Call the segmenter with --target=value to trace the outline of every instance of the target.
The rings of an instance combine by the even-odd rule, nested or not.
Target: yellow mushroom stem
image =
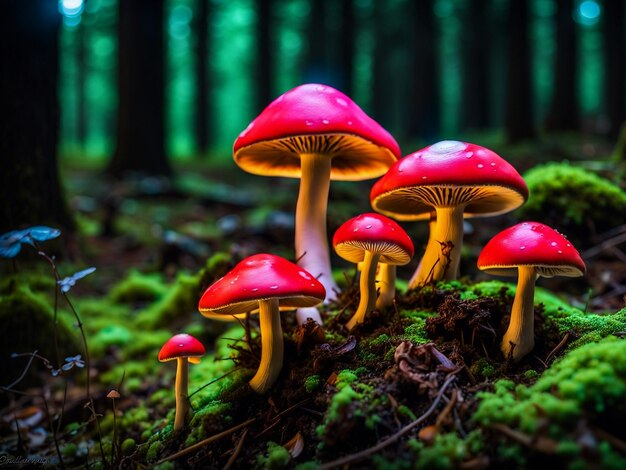
[[[335,299],[338,288],[332,276],[332,272],[327,234],[327,208],[331,169],[331,160],[329,156],[312,153],[300,155],[301,165],[301,177],[299,194],[296,209],[295,232],[295,252],[297,263],[317,279],[326,288],[326,297],[325,302]],[[321,325],[322,321],[316,307],[298,309],[297,318],[299,324],[305,323],[308,317],[312,319]]]
[[[282,330],[280,319],[279,307],[279,303],[278,299],[259,300],[259,318],[262,350],[261,351],[261,359],[258,370],[249,383],[253,390],[260,394],[266,393],[276,381],[282,369],[284,349]]]
[[[346,325],[350,331],[356,326],[363,323],[366,315],[372,311],[375,307],[376,301],[376,282],[375,284],[376,271],[380,255],[366,250],[360,275],[360,300],[358,308],[353,316]]]
[[[535,283],[538,276],[534,267],[530,266],[520,266],[518,269],[518,280],[516,292],[512,308],[509,325],[501,344],[501,350],[506,358],[511,357],[514,361],[518,361],[527,354],[534,348],[534,295]]]
[[[457,278],[463,241],[463,215],[466,203],[451,207],[436,207],[436,220],[433,231],[431,226],[431,234],[426,249],[419,266],[409,283],[409,289],[413,289],[442,280],[453,280]]]
[[[396,272],[396,266],[391,264],[383,263],[379,263],[379,267],[377,276],[378,290],[378,297],[376,303],[376,308],[381,309],[392,305],[395,298],[396,288],[395,290]]]
[[[176,405],[174,427],[175,431],[182,429],[184,427],[189,410],[188,387],[188,357],[179,357],[177,360],[177,368],[175,386],[175,393]]]
[[[436,213],[434,209],[430,214],[429,224],[428,229],[429,227],[429,236],[428,241],[426,246],[427,246],[434,242],[434,237],[436,222]],[[419,263],[414,273],[409,282],[409,285],[412,285],[415,279],[420,276],[423,276],[422,270],[423,268],[423,257]]]

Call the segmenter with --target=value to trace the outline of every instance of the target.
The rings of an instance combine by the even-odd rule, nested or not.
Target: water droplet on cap
[[[557,247],[557,243],[553,241],[552,243],[551,241],[551,246],[555,247],[556,245]]]
[[[477,167],[479,168],[483,168],[484,165],[482,164],[478,164]]]
[[[336,98],[336,102],[340,105],[343,106],[347,106],[348,104],[344,99],[340,98]]]
[[[329,120],[325,119],[321,121],[323,122],[322,123],[326,125],[329,124]]]

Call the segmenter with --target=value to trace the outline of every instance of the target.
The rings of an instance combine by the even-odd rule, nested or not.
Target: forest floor
[[[0,295],[0,315],[5,333],[14,321],[17,333],[3,347],[0,413],[0,465],[28,466],[37,463],[69,468],[145,467],[258,468],[359,468],[388,467],[477,468],[543,465],[619,468],[626,464],[626,432],[620,424],[626,416],[626,358],[626,347],[618,338],[626,334],[626,244],[624,227],[586,237],[581,250],[589,271],[583,279],[557,278],[540,280],[535,304],[536,346],[533,353],[517,364],[503,358],[498,341],[507,325],[515,285],[480,273],[474,265],[483,245],[499,231],[519,221],[517,214],[468,221],[460,280],[411,292],[400,291],[395,306],[372,314],[363,325],[350,332],[344,326],[359,302],[354,267],[333,256],[342,291],[338,301],[323,308],[324,329],[311,324],[298,327],[292,315],[284,315],[285,365],[277,383],[267,395],[256,395],[246,384],[259,362],[260,341],[255,326],[221,324],[201,317],[196,308],[202,291],[246,256],[265,251],[293,259],[293,217],[298,181],[246,175],[231,164],[218,168],[195,162],[179,165],[176,180],[141,178],[116,183],[99,177],[93,168],[73,164],[64,172],[72,208],[80,233],[41,245],[46,254],[59,254],[56,262],[61,278],[94,265],[96,272],[76,281],[66,296],[56,296],[49,263],[26,248],[14,263],[4,261]],[[208,357],[189,371],[193,417],[185,430],[173,432],[174,366],[157,362],[158,350],[171,335],[189,331],[207,346]],[[513,148],[509,160],[522,172],[536,164],[567,159],[607,175],[611,173],[602,145],[577,142],[565,148],[547,140],[543,145]],[[328,217],[330,233],[351,216],[371,210],[367,196],[372,182],[331,184]],[[402,224],[416,243],[416,260],[398,270],[398,279],[408,279],[416,266],[428,231],[424,223]],[[80,317],[91,356],[87,365],[76,316]],[[22,319],[7,321],[7,312],[23,311]]]

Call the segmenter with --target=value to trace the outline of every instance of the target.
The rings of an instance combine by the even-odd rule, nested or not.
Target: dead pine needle
[[[230,428],[224,431],[209,437],[193,445],[162,459],[154,464],[155,466],[168,461],[174,460],[188,454],[205,446],[213,442],[231,434],[244,427],[254,422],[257,418],[252,418],[240,424]]]

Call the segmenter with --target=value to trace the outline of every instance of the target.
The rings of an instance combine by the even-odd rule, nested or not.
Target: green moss
[[[310,394],[315,392],[316,391],[320,388],[322,383],[321,380],[322,380],[320,376],[318,375],[311,375],[306,378],[304,384],[306,392]]]
[[[580,238],[573,243],[580,242],[587,246],[589,239],[583,235],[588,232],[589,227],[595,227],[598,233],[615,226],[626,223],[626,194],[617,186],[608,180],[600,177],[586,169],[563,163],[552,163],[535,167],[523,174],[531,195],[527,203],[519,209],[521,217],[549,223],[570,236]]]
[[[271,441],[267,442],[267,452],[263,455],[258,455],[256,461],[258,467],[264,469],[270,470],[287,468],[291,458],[287,449],[282,446]]]
[[[467,460],[476,455],[481,451],[484,445],[481,431],[476,430],[469,433],[465,439],[461,438],[455,433],[449,433],[437,435],[432,445],[426,446],[417,441],[413,441],[412,448],[417,451],[417,455],[414,468],[451,469],[459,468],[459,465],[465,460]]]
[[[121,444],[121,450],[124,455],[127,456],[131,454],[135,451],[136,447],[136,441],[132,438],[126,438]]]
[[[0,329],[4,334],[0,347],[0,377],[7,378],[2,382],[9,382],[17,378],[20,372],[24,370],[30,358],[26,356],[12,358],[13,353],[28,353],[37,350],[39,355],[49,359],[55,366],[57,355],[54,339],[55,325],[52,304],[45,295],[34,293],[28,286],[13,284],[10,291],[0,298]],[[58,338],[58,353],[61,358],[80,354],[84,355],[78,330],[72,327],[72,317],[65,312],[59,312],[56,327]],[[40,372],[45,369],[40,362],[34,361],[33,366],[26,375],[26,381],[22,385],[29,383],[33,384]]]
[[[147,452],[146,457],[147,461],[152,461],[157,459],[163,447],[163,446],[162,442],[157,440],[157,441],[152,442]]]
[[[350,385],[346,384],[332,397],[326,413],[326,421],[333,421],[340,419],[342,411],[354,401],[363,399],[363,394],[356,392]]]
[[[336,386],[338,390],[341,390],[348,385],[356,381],[358,377],[356,373],[349,369],[345,369],[338,373],[335,386]]]
[[[531,388],[521,385],[516,386],[510,381],[497,381],[494,393],[479,394],[480,403],[473,419],[485,427],[495,423],[501,423],[532,436],[539,432],[539,426],[560,444],[561,457],[567,463],[575,463],[570,442],[576,439],[575,431],[580,420],[593,416],[596,422],[606,421],[619,422],[626,419],[626,404],[622,398],[626,393],[626,341],[610,336],[597,343],[590,343],[571,351],[543,374]],[[607,444],[603,454],[603,461],[626,465],[626,459]],[[506,456],[511,460],[518,456]]]
[[[127,277],[115,285],[109,293],[109,298],[116,303],[125,303],[152,302],[164,296],[167,292],[167,287],[163,281],[160,273],[145,274],[138,271],[132,270]]]

